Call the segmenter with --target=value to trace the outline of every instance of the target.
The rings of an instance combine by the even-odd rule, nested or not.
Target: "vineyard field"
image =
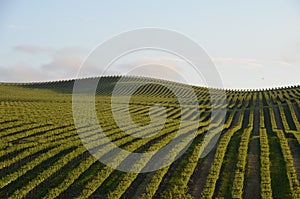
[[[101,127],[103,135],[97,126],[74,122],[73,91],[75,80],[31,83],[0,83],[0,198],[100,198],[144,198],[250,198],[300,198],[300,86],[252,90],[229,90],[191,86],[180,83],[144,77],[133,77],[108,76],[99,78],[89,78],[78,80],[84,87],[81,92],[91,92],[90,83],[95,82],[99,83],[94,92],[94,106],[98,122]],[[176,138],[177,131],[181,128],[183,135],[189,135],[195,121],[197,125],[194,139],[180,157],[166,156],[165,159],[174,158],[173,163],[158,170],[144,173],[125,172],[115,169],[97,160],[83,143],[83,139],[93,150],[107,145],[106,137],[111,143],[129,152],[142,153],[156,151]],[[220,137],[209,153],[204,158],[198,158],[210,128],[220,132]],[[115,113],[123,114],[125,112],[122,100],[126,98],[130,99],[128,109],[133,123],[124,123],[121,128],[115,120]],[[212,113],[214,107],[211,101],[211,92],[216,96],[226,93],[226,99],[218,98],[220,104],[218,108],[227,111],[223,119]],[[137,165],[147,166],[147,161],[136,159],[132,168]],[[198,103],[193,103],[188,92],[191,87]],[[179,102],[176,93],[181,93],[184,108]],[[161,121],[155,120],[165,115],[166,119],[161,129]],[[151,124],[151,128],[144,128],[143,132],[139,132],[139,128]],[[119,104],[114,104],[115,111],[112,110],[113,96]],[[177,91],[174,92],[163,85],[169,85]],[[200,112],[199,116],[194,112],[195,108]],[[154,105],[160,105],[155,109],[150,109]],[[146,136],[142,138],[136,137],[140,134]],[[103,140],[99,146],[97,139]],[[118,91],[113,90],[118,84]],[[183,146],[178,145],[178,151]],[[102,158],[108,154],[101,154]],[[132,92],[139,85],[138,89]]]

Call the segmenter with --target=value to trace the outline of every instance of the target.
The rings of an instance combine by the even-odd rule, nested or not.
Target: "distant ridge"
[[[74,88],[73,87],[75,81],[82,81],[96,79],[102,80],[99,83],[103,82],[108,83],[113,83],[117,82],[120,78],[122,78],[127,81],[141,81],[139,82],[151,81],[157,83],[162,83],[175,84],[179,86],[187,86],[186,84],[178,82],[167,80],[149,77],[143,76],[136,76],[132,75],[128,76],[114,75],[108,75],[110,76],[94,77],[88,77],[75,79],[47,81],[25,82],[14,82],[16,83],[10,82],[8,83],[4,82],[0,82],[0,84],[12,85],[25,87],[32,88],[47,88],[49,89],[58,87],[62,88],[63,85],[66,89],[71,89],[70,87]],[[251,92],[270,91],[279,90],[292,89],[299,88],[300,86],[300,85],[281,86],[268,88],[252,88],[254,89],[247,88],[243,89],[227,88],[213,88],[202,86],[188,85],[188,86],[192,86],[193,88],[208,89],[220,90],[224,90],[227,92]]]

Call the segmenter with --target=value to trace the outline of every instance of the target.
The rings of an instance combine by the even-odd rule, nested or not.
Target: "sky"
[[[173,30],[183,34],[199,44],[205,51],[213,62],[220,75],[225,88],[261,88],[276,87],[300,84],[300,2],[296,0],[263,0],[239,1],[235,0],[219,1],[178,1],[174,0],[158,1],[114,1],[95,1],[63,0],[59,1],[9,0],[1,0],[0,8],[0,82],[21,82],[44,81],[76,78],[81,65],[95,47],[117,34],[134,29],[146,27],[154,27]],[[154,77],[159,73],[159,78],[163,78],[161,74],[166,74],[166,79],[175,77],[173,73],[163,72],[158,72],[158,67],[143,71]],[[168,59],[162,54],[155,58],[166,64]],[[141,63],[144,58],[130,61],[129,64]],[[99,75],[96,71],[91,75],[95,76]],[[116,73],[122,73],[122,69]]]

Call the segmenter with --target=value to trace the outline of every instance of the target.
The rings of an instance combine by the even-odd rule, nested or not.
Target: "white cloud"
[[[297,64],[279,59],[267,59],[263,60],[259,59],[237,58],[212,58],[223,80],[224,86],[228,88],[267,88],[271,87],[278,86],[294,85],[299,84],[299,80],[298,75],[300,72],[300,67],[297,67]]]
[[[13,49],[14,50],[19,52],[32,54],[43,53],[47,52],[48,53],[54,50],[50,48],[40,47],[41,46],[28,45],[17,45],[19,46],[14,46]]]
[[[0,67],[1,81],[8,82],[19,82],[38,81],[46,81],[51,79],[51,77],[46,73],[36,68],[30,66],[24,63],[19,63],[6,67]]]
[[[30,59],[36,59],[31,57],[31,58],[24,62],[19,61],[15,64],[0,67],[0,81],[10,81],[14,82],[25,81],[44,81],[75,78],[79,68],[87,51],[81,47],[67,47],[59,49],[53,49],[48,47],[44,47],[29,45],[20,45],[14,47],[13,50],[27,54],[33,54],[35,55],[39,53],[45,52],[48,57],[50,61],[38,64],[34,67],[30,61]]]
[[[9,81],[13,82],[26,81],[44,81],[76,78],[77,73],[85,58],[88,54],[88,50],[84,48],[76,46],[57,49],[47,47],[43,47],[31,45],[18,45],[13,48],[13,50],[24,54],[30,58],[22,62],[20,60],[13,64],[6,66],[0,66],[0,81]],[[212,60],[216,66],[219,73],[226,88],[256,88],[278,86],[282,85],[283,81],[287,85],[297,84],[300,67],[294,63],[300,63],[300,57],[292,50],[287,54],[291,56],[284,59],[263,60],[248,58],[213,57]],[[131,59],[121,60],[114,65],[106,74],[126,74],[129,70],[131,75],[140,75],[154,77],[173,81],[188,82],[197,85],[204,85],[205,77],[199,80],[199,76],[190,71],[189,67],[185,61],[178,58],[159,56],[133,57]],[[85,68],[84,72],[80,77],[98,76],[102,74],[104,66],[98,66],[97,63],[85,63]],[[49,58],[38,63],[36,60],[40,53]],[[36,65],[32,65],[31,59],[35,59]],[[137,66],[145,66],[143,67],[135,67]]]
[[[51,60],[49,63],[43,64],[41,65],[41,69],[42,69],[49,72],[56,73],[64,72],[71,75],[77,74],[76,73],[82,63],[85,50],[86,49],[84,49],[80,47],[64,47],[66,48],[59,49],[54,52],[51,56]]]
[[[186,82],[183,76],[184,70],[185,69],[187,70],[186,64],[184,60],[178,58],[166,57],[155,57],[138,57],[135,59],[127,61],[123,60],[120,60],[113,65],[108,71],[107,74],[117,74],[115,73],[121,74],[151,77],[168,80],[173,81]]]
[[[264,67],[264,66],[261,62],[261,61],[255,59],[245,58],[232,58],[220,57],[211,58],[213,59],[211,60],[216,64],[226,64],[237,65],[244,66],[250,69],[252,68],[255,69]]]
[[[281,53],[281,59],[280,61],[290,64],[300,64],[300,42],[298,41],[283,49]]]
[[[11,29],[17,29],[15,30],[22,29],[26,29],[30,27],[31,26],[26,25],[14,24],[10,24],[6,26],[6,28]]]

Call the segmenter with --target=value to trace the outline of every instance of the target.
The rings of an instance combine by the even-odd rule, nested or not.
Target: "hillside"
[[[183,84],[150,78],[132,77],[102,77],[96,90],[95,105],[98,121],[106,135],[115,145],[132,152],[142,152],[153,151],[165,145],[174,138],[182,120],[187,121],[183,125],[185,133],[189,132],[189,120],[198,122],[196,137],[185,153],[170,165],[157,171],[145,173],[128,173],[112,169],[96,160],[83,145],[74,123],[72,104],[72,95],[74,80],[65,81],[33,83],[0,83],[0,90],[0,198],[158,198],[242,198],[300,198],[300,86],[260,90],[232,90],[210,89],[203,87],[192,87],[197,99],[197,105],[192,103],[187,91],[189,87]],[[144,139],[129,136],[116,124],[111,108],[112,93],[117,81],[121,89],[114,93],[121,104],[124,97],[130,95],[129,109],[133,121],[141,126],[149,125],[149,111],[151,106],[158,103],[162,108],[153,113],[158,118],[165,109],[167,117],[163,128],[155,134],[151,134],[154,129],[146,129],[143,133],[152,135]],[[211,118],[212,112],[211,93],[217,94],[226,93],[227,100],[225,105],[226,115],[221,136],[217,144],[207,156],[199,159],[198,155],[211,121],[217,126],[222,123],[221,119]],[[91,126],[83,125],[79,127],[89,141],[93,142],[100,130]],[[176,95],[162,84],[172,86],[182,94],[186,108],[181,109]],[[81,92],[92,92],[89,84],[98,78],[79,79],[83,85],[87,85]],[[145,84],[131,95],[130,91],[139,83]],[[193,111],[194,105],[200,112],[199,121]],[[125,126],[132,132],[138,131],[136,127]]]

